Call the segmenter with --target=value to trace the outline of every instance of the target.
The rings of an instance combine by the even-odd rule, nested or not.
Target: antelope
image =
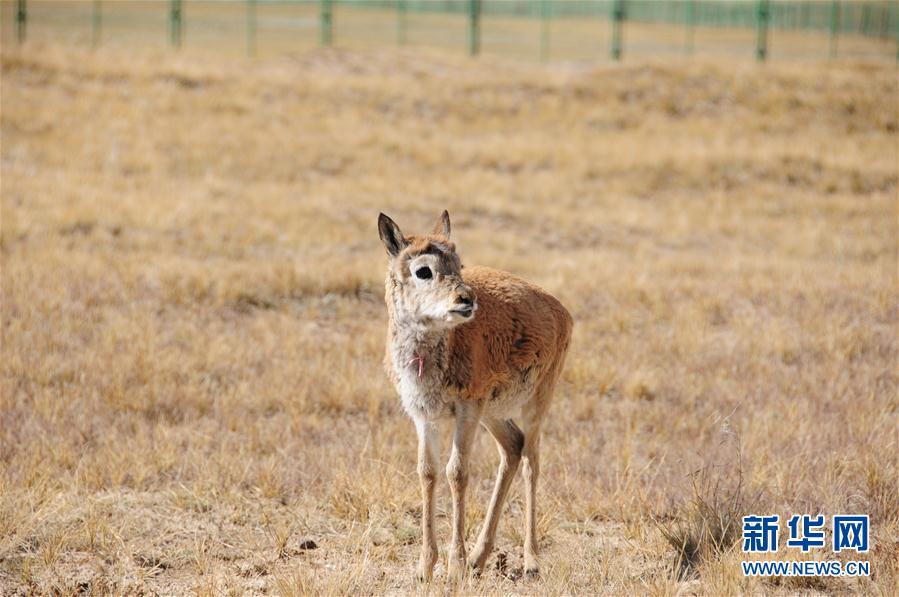
[[[530,579],[539,575],[535,514],[541,428],[569,347],[573,323],[570,314],[560,302],[545,291],[508,273],[484,267],[464,268],[450,236],[451,226],[448,211],[444,211],[430,235],[405,236],[391,218],[381,213],[378,220],[379,234],[389,256],[385,283],[388,320],[385,367],[398,392],[404,410],[414,422],[418,438],[418,468],[422,497],[422,545],[417,571],[418,581],[430,582],[438,556],[434,527],[434,495],[439,455],[438,422],[442,419],[454,419],[452,449],[446,468],[452,499],[452,537],[449,555],[448,576],[456,580],[466,573],[466,564],[477,573],[483,570],[494,544],[500,513],[511,483],[522,462],[525,485],[525,525],[524,560],[526,573]],[[465,495],[468,482],[470,452],[479,425],[492,435],[499,451],[500,465],[488,510],[469,561],[465,559]],[[520,414],[521,428],[512,420]]]

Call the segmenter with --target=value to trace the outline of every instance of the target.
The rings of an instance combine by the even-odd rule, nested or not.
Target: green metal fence
[[[681,51],[689,55],[696,51],[697,30],[703,28],[752,33],[753,45],[744,48],[762,62],[769,58],[782,32],[806,32],[819,34],[818,57],[834,59],[840,55],[840,37],[858,36],[896,45],[893,52],[899,61],[899,0],[499,0],[220,0],[216,2],[193,0],[162,0],[152,4],[165,8],[169,43],[175,48],[183,46],[186,16],[194,4],[213,5],[213,10],[245,5],[246,54],[255,57],[260,38],[258,12],[269,7],[304,7],[315,15],[318,43],[324,46],[352,41],[352,35],[341,38],[335,29],[345,11],[374,15],[392,14],[393,40],[401,46],[409,43],[410,20],[425,15],[444,15],[464,23],[465,47],[470,55],[482,53],[486,24],[502,19],[534,23],[533,44],[542,60],[551,59],[554,43],[563,43],[552,35],[554,24],[575,21],[595,28],[597,38],[607,39],[606,54],[614,60],[621,60],[639,42],[629,41],[627,33],[632,24],[663,25],[682,28]],[[126,4],[120,0],[92,0],[82,3],[90,6],[90,40],[95,47],[103,42],[105,14]],[[29,9],[43,0],[14,0],[15,37],[22,44],[32,21]],[[671,46],[647,42],[651,52],[671,52]]]

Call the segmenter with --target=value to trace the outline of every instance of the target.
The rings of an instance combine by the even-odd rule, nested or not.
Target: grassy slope
[[[0,354],[0,590],[186,591],[375,592],[410,590],[418,538],[414,434],[380,368],[385,319],[381,293],[383,258],[374,220],[383,209],[409,231],[422,230],[447,206],[464,260],[512,270],[557,294],[577,318],[575,340],[546,435],[540,509],[545,578],[537,585],[515,579],[522,539],[520,481],[500,527],[499,550],[508,554],[507,575],[492,571],[465,592],[722,592],[844,588],[887,593],[897,588],[897,490],[896,79],[893,66],[769,66],[707,62],[550,69],[417,53],[320,51],[256,63],[228,63],[149,50],[84,53],[50,45],[2,55],[2,350]],[[702,529],[697,500],[734,497],[737,507],[784,514],[866,512],[875,519],[872,579],[766,583],[742,580],[734,551],[702,557],[684,581],[675,573],[674,552],[658,529]],[[472,480],[468,531],[473,539],[492,484],[496,456],[485,437]],[[713,486],[694,490],[689,474],[699,469]]]

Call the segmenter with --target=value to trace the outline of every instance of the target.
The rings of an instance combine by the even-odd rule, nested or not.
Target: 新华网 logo
[[[831,552],[836,553],[848,551],[867,553],[870,547],[869,536],[869,515],[833,515],[829,527],[824,515],[793,515],[786,521],[785,530],[787,534],[786,547],[800,550],[803,554],[815,549],[823,549],[827,544],[827,531],[830,530]],[[871,573],[868,561],[832,561],[743,561],[743,570],[745,576],[866,576]],[[780,549],[780,515],[748,515],[743,518],[742,552],[747,553],[775,553]]]

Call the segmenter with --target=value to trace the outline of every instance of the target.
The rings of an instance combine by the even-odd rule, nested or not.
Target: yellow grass
[[[252,62],[122,47],[94,52],[37,42],[4,50],[2,64],[2,349],[0,353],[0,592],[359,594],[412,591],[420,512],[413,431],[381,369],[385,316],[381,287],[385,256],[376,234],[376,213],[386,211],[408,231],[423,230],[447,207],[464,261],[503,268],[535,281],[560,297],[576,318],[574,343],[546,432],[539,516],[544,576],[534,583],[521,579],[522,502],[518,480],[499,530],[498,548],[507,562],[459,588],[462,593],[718,594],[810,591],[891,594],[897,589],[897,257],[897,85],[894,65],[757,65],[700,60],[587,68],[547,67],[415,51],[315,51]],[[741,576],[739,546],[710,551],[684,573],[662,531],[697,524],[696,499],[711,494],[763,513],[869,513],[874,527],[871,579],[747,580]],[[482,517],[498,458],[484,436],[472,472],[469,543]],[[437,532],[447,541],[447,490],[442,484]],[[444,591],[444,563],[440,563],[433,592]],[[713,483],[694,490],[696,470]]]

